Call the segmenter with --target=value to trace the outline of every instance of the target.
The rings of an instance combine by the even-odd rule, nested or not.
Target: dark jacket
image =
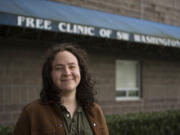
[[[42,100],[37,100],[33,102],[24,107],[24,108],[15,127],[13,135],[65,135],[65,129],[63,123],[63,115],[61,115],[61,112],[59,108],[56,104],[45,104],[40,101]],[[92,128],[94,135],[109,135],[108,130],[104,116],[102,111],[99,106],[95,103],[93,105],[85,109],[84,110]]]

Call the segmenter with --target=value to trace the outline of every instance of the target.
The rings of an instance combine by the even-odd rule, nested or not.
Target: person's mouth
[[[65,82],[72,81],[74,79],[69,78],[71,79],[63,79],[60,81]]]

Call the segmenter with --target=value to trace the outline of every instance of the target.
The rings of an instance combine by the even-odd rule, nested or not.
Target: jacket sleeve
[[[104,131],[104,135],[109,135],[109,133],[106,121],[104,114],[101,108],[97,105],[99,112],[100,115],[99,116],[100,120],[105,132]]]
[[[95,135],[109,135],[109,133],[107,125],[106,120],[105,118],[102,110],[98,104],[94,103],[90,108],[86,108],[86,116],[87,114],[89,121],[90,119],[91,126],[93,130]]]
[[[30,135],[31,134],[30,131],[31,133],[30,128],[30,121],[27,113],[24,108],[23,111],[21,113],[19,118],[17,122],[14,130],[13,135]]]

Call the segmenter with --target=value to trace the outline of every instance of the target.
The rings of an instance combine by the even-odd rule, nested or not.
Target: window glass
[[[116,63],[116,97],[117,99],[121,99],[125,98],[126,99],[139,98],[140,96],[140,83],[139,85],[140,81],[140,65],[138,61],[122,60],[117,60]]]

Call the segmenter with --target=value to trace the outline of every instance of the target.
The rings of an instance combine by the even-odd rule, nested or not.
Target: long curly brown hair
[[[78,103],[84,107],[91,105],[95,100],[94,96],[96,93],[95,89],[94,88],[95,82],[92,78],[88,71],[88,70],[85,58],[87,56],[85,51],[81,49],[70,43],[61,43],[63,44],[58,44],[49,49],[47,53],[47,57],[44,63],[42,70],[42,89],[40,93],[40,97],[43,102],[46,103],[61,103],[61,90],[53,83],[51,75],[52,69],[52,64],[55,57],[58,52],[64,51],[68,51],[74,55],[77,58],[80,70],[81,79],[76,92],[76,96]]]

